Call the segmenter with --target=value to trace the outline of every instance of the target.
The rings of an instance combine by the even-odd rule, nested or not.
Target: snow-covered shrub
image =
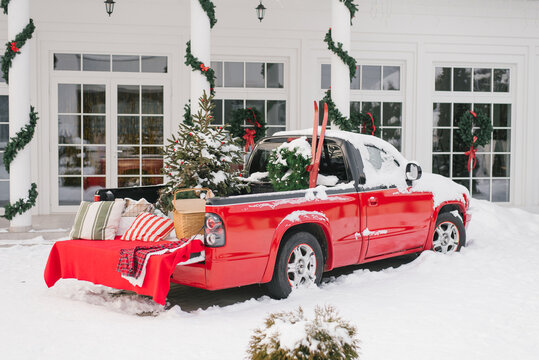
[[[249,358],[253,360],[286,360],[291,359],[304,360],[345,360],[358,359],[359,345],[356,328],[340,317],[334,307],[330,306],[316,307],[314,319],[307,319],[301,307],[294,312],[284,312],[271,314],[266,318],[264,327],[256,330],[250,341],[248,352]]]
[[[272,151],[270,155],[267,167],[270,180],[275,190],[280,191],[298,190],[307,188],[309,184],[309,174],[306,168],[310,164],[312,156],[311,153],[311,146],[308,142],[306,137],[301,137],[288,142],[284,143]]]

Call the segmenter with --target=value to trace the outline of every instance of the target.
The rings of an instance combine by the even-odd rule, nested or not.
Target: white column
[[[191,0],[191,23],[190,27],[191,33],[191,50],[192,54],[207,66],[209,67],[211,62],[210,51],[211,44],[210,31],[210,22],[208,17],[202,8],[198,0]],[[205,90],[209,97],[210,88],[209,84],[205,77],[201,72],[196,70],[191,72],[190,87],[191,113],[195,114],[199,109],[198,103],[200,98]]]
[[[349,117],[350,113],[350,80],[349,67],[335,54],[331,53],[331,97],[336,106],[344,116]],[[332,38],[336,45],[339,42],[343,44],[343,49],[350,53],[351,34],[350,13],[347,7],[340,0],[331,0],[332,4]]]
[[[30,100],[30,43],[28,42],[20,49],[20,53],[13,59],[12,67],[9,71],[9,132],[11,138],[23,127],[29,122]],[[10,202],[13,203],[19,199],[26,199],[31,186],[31,157],[30,146],[28,145],[18,153],[10,166]],[[29,23],[29,0],[13,0],[9,3],[8,12],[8,37],[9,41],[13,40]],[[11,220],[10,227],[10,231],[25,231],[30,228],[32,224],[31,211],[27,211],[25,214],[18,215]]]

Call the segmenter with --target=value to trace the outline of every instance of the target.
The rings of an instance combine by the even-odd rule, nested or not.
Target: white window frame
[[[56,50],[50,52],[50,80],[49,84],[50,104],[50,130],[49,134],[51,159],[50,164],[50,211],[57,213],[74,213],[79,206],[65,205],[59,205],[58,186],[58,84],[66,83],[81,84],[106,84],[106,157],[107,161],[106,170],[106,187],[117,187],[117,121],[112,119],[117,119],[117,107],[112,105],[117,103],[117,85],[134,85],[163,86],[164,94],[164,119],[163,126],[164,146],[171,132],[171,117],[173,104],[171,87],[172,77],[170,69],[171,56],[165,54],[161,56],[168,56],[169,69],[167,73],[116,72],[110,71],[78,71],[54,70],[52,65],[54,53],[79,53],[72,51],[60,51]],[[87,51],[83,53],[115,54],[118,52],[93,52]],[[120,55],[138,55],[123,52]]]
[[[515,196],[514,191],[516,161],[514,156],[515,152],[516,131],[515,126],[517,110],[516,86],[517,80],[516,66],[512,64],[481,62],[458,63],[457,62],[433,62],[430,70],[432,75],[430,84],[432,97],[430,104],[430,116],[431,140],[433,137],[433,131],[435,128],[433,125],[433,103],[449,103],[453,104],[458,103],[483,104],[511,104],[511,125],[503,129],[510,129],[510,152],[496,152],[496,154],[509,154],[510,162],[510,177],[493,177],[493,152],[492,146],[490,151],[478,153],[477,154],[490,154],[490,177],[471,177],[468,179],[486,180],[490,180],[489,200],[492,199],[492,180],[501,179],[509,179],[509,200],[506,202],[496,202],[502,204],[507,204],[512,202]],[[435,91],[435,72],[437,67],[462,68],[472,68],[471,91]],[[473,91],[474,68],[506,69],[510,70],[509,92],[496,92],[492,91],[488,92]],[[436,127],[436,129],[440,128],[451,129],[452,133],[449,152],[433,152],[432,141],[429,150],[431,154],[430,161],[430,167],[432,164],[434,155],[449,155],[451,169],[453,166],[453,155],[462,153],[453,151],[453,141],[456,127],[453,127],[453,119],[451,119],[451,127]],[[453,89],[454,76],[452,70],[451,81],[451,89]],[[493,91],[494,81],[494,72],[492,72],[492,81],[491,88]],[[453,180],[452,170],[449,175]],[[455,179],[465,179],[460,176]]]
[[[223,62],[223,78],[224,76],[224,62],[244,62],[244,84],[246,80],[246,68],[245,63],[251,62],[268,63],[283,63],[283,88],[276,88],[232,87],[215,87],[215,100],[241,100],[245,101],[252,100],[265,100],[265,119],[267,128],[276,127],[282,127],[282,125],[269,125],[266,118],[267,112],[267,101],[286,101],[286,113],[285,130],[290,129],[290,87],[290,60],[286,57],[271,57],[265,56],[261,57],[245,56],[238,56],[214,55],[211,62]],[[223,101],[223,122],[225,110]],[[267,86],[267,70],[266,72],[265,81]]]

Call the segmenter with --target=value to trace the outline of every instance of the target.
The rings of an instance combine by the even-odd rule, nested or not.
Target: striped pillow
[[[74,224],[69,236],[72,239],[105,240],[113,240],[118,229],[121,216],[125,205],[123,199],[119,199],[115,201],[82,202],[77,213]]]
[[[167,218],[161,217],[148,213],[141,213],[135,220],[129,229],[121,237],[122,240],[140,241],[156,242],[166,238],[169,233],[173,230],[174,224],[172,220]]]

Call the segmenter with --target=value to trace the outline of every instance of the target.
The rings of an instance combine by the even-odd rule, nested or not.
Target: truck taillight
[[[221,219],[218,215],[211,213],[206,213],[205,216],[204,237],[205,241],[205,245],[209,247],[221,247],[225,245],[225,232],[224,225]]]

